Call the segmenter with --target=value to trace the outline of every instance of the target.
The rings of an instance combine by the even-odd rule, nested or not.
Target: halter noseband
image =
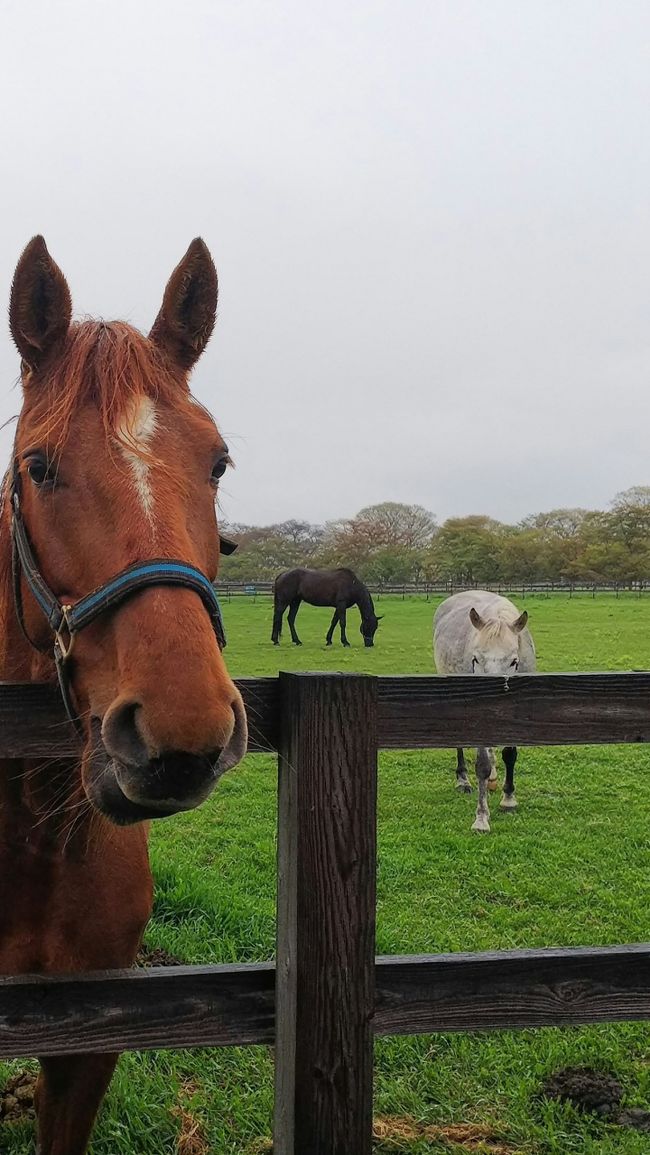
[[[131,565],[72,605],[62,604],[51,590],[40,572],[20,508],[20,474],[15,460],[10,494],[12,513],[12,566],[15,608],[22,632],[33,648],[45,652],[28,634],[24,619],[21,584],[22,576],[54,635],[54,659],[60,688],[66,712],[78,731],[82,733],[81,724],[73,702],[69,671],[69,661],[77,634],[103,614],[114,610],[133,594],[151,586],[179,586],[194,591],[201,599],[210,617],[219,647],[222,651],[227,643],[219,602],[211,582],[199,569],[184,562],[167,559],[154,559]],[[220,538],[220,553],[229,554],[237,548],[236,543]]]

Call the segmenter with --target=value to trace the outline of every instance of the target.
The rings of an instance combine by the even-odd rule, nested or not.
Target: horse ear
[[[71,297],[67,283],[61,271],[49,254],[44,238],[38,234],[29,242],[18,261],[11,288],[9,316],[12,337],[23,360],[30,369],[37,369],[42,365],[57,344],[65,338],[70,324],[72,309]]]
[[[524,610],[521,614],[511,626],[512,630],[517,634],[523,631],[526,626],[528,619],[528,612]]]
[[[165,290],[162,306],[149,335],[150,340],[164,351],[176,365],[184,370],[190,370],[202,353],[210,337],[215,324],[218,294],[217,272],[208,248],[201,238],[194,238],[186,253],[171,275]]]
[[[480,615],[473,606],[469,611],[469,616],[473,626],[478,630],[481,630],[485,625],[484,621]]]

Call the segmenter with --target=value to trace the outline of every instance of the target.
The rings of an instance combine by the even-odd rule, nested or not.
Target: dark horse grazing
[[[147,852],[148,820],[193,808],[206,799],[222,773],[240,761],[248,742],[242,700],[227,672],[221,652],[224,639],[218,605],[209,584],[217,573],[219,548],[214,494],[228,461],[227,448],[209,414],[192,400],[186,378],[212,333],[217,303],[217,275],[206,245],[197,238],[169,280],[160,312],[147,339],[125,323],[72,322],[68,284],[39,236],[30,242],[18,263],[11,292],[10,326],[22,360],[23,403],[0,513],[0,680],[55,683],[55,651],[66,704],[80,735],[80,756],[60,762],[6,761],[0,764],[0,974],[59,973],[131,966],[151,911],[152,885]],[[88,1055],[42,1059],[36,1097],[39,1155],[83,1155],[118,1056]],[[12,586],[12,540],[17,584]]]
[[[335,626],[339,621],[343,646],[349,646],[346,634],[346,610],[357,604],[361,615],[360,631],[366,647],[373,647],[375,634],[381,617],[375,615],[373,600],[367,588],[352,571],[346,568],[331,570],[315,570],[297,568],[278,575],[274,584],[274,614],[272,634],[272,642],[277,645],[280,641],[283,615],[289,606],[288,623],[293,643],[297,645],[302,644],[295,630],[295,618],[302,601],[318,606],[335,606],[335,612],[326,636],[326,644],[331,645]]]

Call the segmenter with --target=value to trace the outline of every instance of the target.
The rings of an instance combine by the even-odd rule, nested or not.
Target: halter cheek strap
[[[61,692],[68,716],[81,733],[81,724],[73,703],[69,673],[69,661],[77,634],[102,615],[116,609],[128,598],[144,589],[155,586],[177,586],[194,591],[201,599],[210,617],[219,648],[223,650],[227,644],[219,602],[211,582],[199,569],[187,563],[171,559],[153,559],[132,565],[72,605],[62,604],[52,591],[41,574],[24,522],[20,506],[20,478],[15,464],[11,492],[12,518],[12,564],[15,606],[21,629],[32,647],[44,652],[48,647],[42,647],[29,636],[25,624],[22,600],[21,576],[26,583],[54,635],[54,658]],[[222,552],[232,553],[237,545],[224,539],[221,544]]]

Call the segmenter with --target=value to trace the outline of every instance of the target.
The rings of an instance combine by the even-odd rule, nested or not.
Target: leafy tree
[[[430,576],[451,579],[454,583],[471,585],[477,582],[490,582],[498,580],[501,575],[501,563],[500,556],[505,528],[501,523],[481,514],[467,517],[447,519],[432,541],[428,556],[427,570]]]
[[[350,533],[366,538],[372,550],[385,546],[415,549],[425,547],[431,540],[436,528],[436,522],[432,514],[421,506],[392,502],[384,502],[379,504],[365,507],[347,524]]]
[[[360,569],[360,576],[367,582],[378,585],[401,584],[416,582],[423,580],[422,552],[416,550],[391,546],[384,546],[374,552]]]
[[[491,584],[499,581],[572,580],[629,582],[650,580],[650,486],[635,486],[616,495],[607,510],[561,508],[531,515],[516,525],[505,525],[482,514],[449,519],[438,529],[433,515],[421,506],[386,501],[363,509],[354,517],[318,526],[295,518],[268,526],[224,525],[224,533],[240,543],[237,553],[222,560],[221,579],[235,581],[270,580],[283,570],[300,564],[317,567],[349,566],[370,583],[385,584],[449,578],[455,584]]]

